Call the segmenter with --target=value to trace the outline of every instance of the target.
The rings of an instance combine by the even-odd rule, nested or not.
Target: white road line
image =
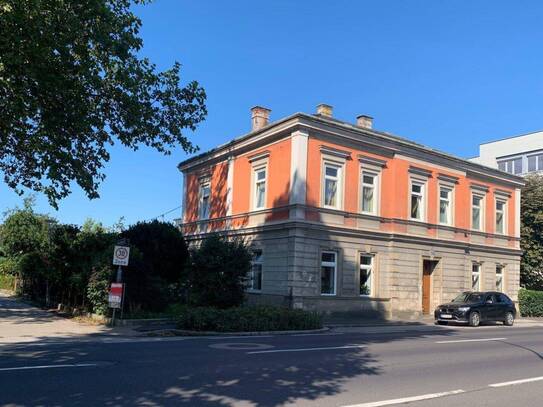
[[[515,385],[532,382],[541,381],[543,380],[543,376],[539,377],[536,377],[518,380],[514,381],[504,382],[500,383],[490,384],[489,387],[501,387]]]
[[[295,334],[291,336],[297,337],[316,336],[330,336],[343,335],[343,333],[319,333],[313,334],[307,333],[309,334]]]
[[[502,341],[508,339],[506,338],[483,338],[481,339],[473,339],[457,340],[441,341],[437,341],[434,343],[439,344],[460,343],[475,342],[497,341]]]
[[[307,348],[289,349],[281,349],[262,351],[257,351],[247,352],[247,354],[257,354],[270,353],[293,352],[313,351],[324,350],[349,349],[356,348],[364,348],[367,346],[361,345],[346,345],[348,346],[326,347]]]
[[[346,406],[342,407],[375,407],[386,406],[411,402],[432,399],[437,398],[464,393],[465,391],[461,389],[452,391],[429,394],[417,396],[401,398],[381,401],[365,403]]]
[[[251,339],[253,340],[261,338],[269,338],[276,337],[273,335],[243,335],[241,336],[205,336],[197,337],[199,336],[187,337],[190,339],[202,339],[215,340],[236,339]]]
[[[68,364],[48,365],[26,366],[19,367],[1,368],[0,367],[0,371],[10,371],[25,370],[42,369],[57,368],[80,367],[85,367],[98,366],[98,364],[94,363],[80,363],[78,364]]]

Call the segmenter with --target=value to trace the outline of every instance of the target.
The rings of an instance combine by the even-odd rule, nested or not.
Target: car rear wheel
[[[512,326],[514,323],[514,316],[512,312],[507,312],[505,316],[504,325],[508,326]]]
[[[478,312],[472,312],[469,317],[469,325],[473,327],[476,327],[480,325],[480,316]]]

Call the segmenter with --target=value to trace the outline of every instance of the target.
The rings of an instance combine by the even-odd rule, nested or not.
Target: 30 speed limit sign
[[[130,248],[127,246],[115,246],[114,249],[113,261],[113,265],[126,266],[128,265]]]

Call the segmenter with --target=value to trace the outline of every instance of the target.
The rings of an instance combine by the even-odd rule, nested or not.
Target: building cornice
[[[259,130],[244,135],[209,151],[183,161],[177,167],[184,172],[205,163],[225,160],[229,154],[239,154],[266,144],[281,137],[289,137],[292,132],[302,128],[314,135],[319,135],[337,138],[355,145],[360,149],[388,157],[392,157],[400,151],[402,155],[427,161],[431,163],[466,172],[472,176],[507,185],[524,186],[524,178],[510,174],[445,153],[439,151],[391,134],[358,127],[352,124],[329,118],[301,113],[296,113],[272,123]]]

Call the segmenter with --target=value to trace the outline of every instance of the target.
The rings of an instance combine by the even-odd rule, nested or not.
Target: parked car
[[[480,325],[482,322],[493,321],[501,321],[505,325],[512,326],[516,316],[516,309],[514,304],[508,296],[499,292],[463,292],[449,303],[440,305],[436,308],[434,315],[436,323],[441,324],[445,324],[450,322],[465,323],[475,327]]]

